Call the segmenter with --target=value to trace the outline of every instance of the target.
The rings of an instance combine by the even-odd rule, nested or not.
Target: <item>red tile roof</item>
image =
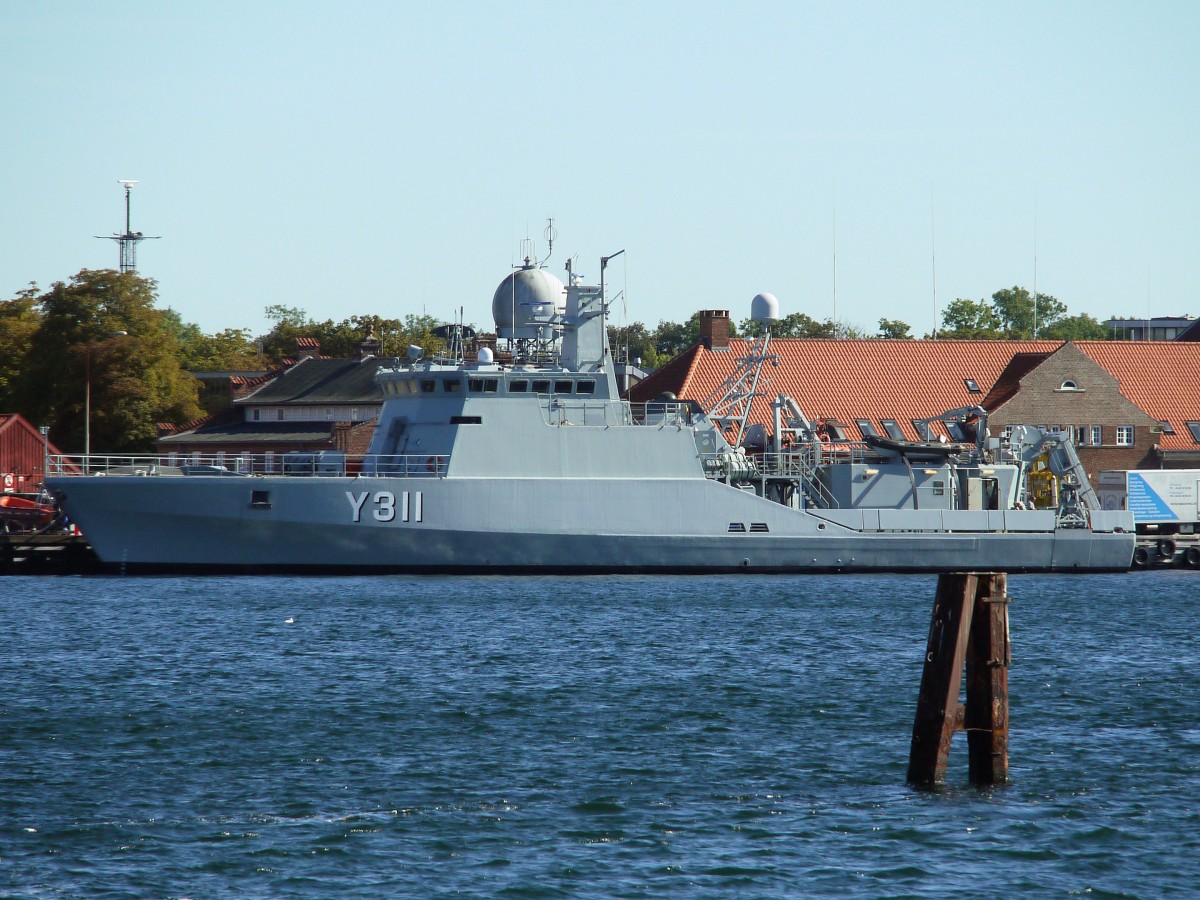
[[[751,421],[772,422],[771,402],[778,392],[792,396],[810,419],[831,418],[850,426],[850,438],[859,438],[854,419],[868,418],[881,434],[880,419],[895,419],[908,439],[919,439],[911,420],[935,416],[958,407],[979,404],[1017,353],[1049,354],[1062,345],[1060,341],[979,341],[772,339],[768,350],[778,357],[778,365],[763,368],[766,383],[752,407]],[[696,346],[647,378],[630,393],[633,401],[649,401],[663,391],[672,390],[682,399],[695,399],[703,404],[734,368],[736,358],[748,352],[745,339],[731,339],[729,352],[715,352]],[[974,379],[982,393],[972,393],[963,380]]]
[[[1159,435],[1159,444],[1165,450],[1196,450],[1200,448],[1184,423],[1188,421],[1200,421],[1200,343],[1192,342],[1077,341],[1080,350],[1098,363],[1118,380],[1122,394],[1155,419],[1169,422],[1175,433]]]
[[[829,417],[851,427],[849,437],[858,438],[854,419],[869,418],[878,430],[881,418],[894,418],[910,440],[918,437],[910,420],[935,416],[952,408],[977,404],[993,410],[1015,393],[1020,379],[1063,345],[1060,341],[987,341],[774,339],[769,345],[779,364],[763,368],[766,381],[752,407],[751,421],[772,423],[771,401],[777,392],[791,395],[810,419]],[[1163,450],[1200,450],[1184,422],[1200,420],[1200,342],[1179,342],[1077,341],[1078,348],[1118,379],[1122,394],[1152,417],[1170,423],[1175,433],[1160,435]],[[630,397],[635,402],[653,401],[661,392],[672,391],[680,398],[705,403],[747,351],[747,341],[734,338],[727,352],[714,352],[697,345],[681,354],[631,390]],[[963,381],[973,378],[983,393],[970,393]]]

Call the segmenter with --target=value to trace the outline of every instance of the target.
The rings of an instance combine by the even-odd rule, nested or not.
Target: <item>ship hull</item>
[[[889,510],[809,511],[790,509],[720,483],[704,479],[566,479],[109,477],[68,477],[54,484],[70,517],[79,524],[108,571],[130,573],[520,573],[767,573],[1006,571],[1011,572],[1127,571],[1134,548],[1131,533],[1053,528],[1054,513],[1026,511],[982,512]]]

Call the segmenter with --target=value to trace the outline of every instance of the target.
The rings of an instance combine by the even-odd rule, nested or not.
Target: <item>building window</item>
[[[1091,428],[1091,445],[1096,446],[1102,446],[1102,426],[1098,425],[1093,425]]]
[[[971,378],[964,378],[964,384],[967,390],[971,393],[976,393],[974,394],[982,393],[982,391],[976,380]]]
[[[927,441],[933,440],[933,434],[931,429],[929,423],[916,420],[911,420],[913,426],[920,440]]]
[[[882,419],[881,423],[888,437],[894,440],[904,440],[904,435],[896,420],[892,419]]]
[[[1189,430],[1195,442],[1200,443],[1200,422],[1194,421],[1188,421],[1184,423]]]
[[[869,420],[861,419],[856,419],[855,422],[863,438],[874,436],[876,436],[876,432],[872,424]]]
[[[1074,391],[1078,390],[1078,385],[1074,380],[1068,379],[1062,382],[1060,390],[1065,391]]]
[[[271,473],[275,472],[275,451],[266,451],[264,455],[264,471],[267,473]]]
[[[260,410],[256,408],[252,412],[252,418],[255,422],[260,420]]]
[[[279,408],[276,412],[277,412],[277,421],[284,421],[284,412],[283,408]]]
[[[1160,424],[1162,433],[1170,435],[1176,434],[1169,420],[1163,420],[1158,424]]]
[[[1116,446],[1134,446],[1134,430],[1133,426],[1117,426],[1116,431]]]

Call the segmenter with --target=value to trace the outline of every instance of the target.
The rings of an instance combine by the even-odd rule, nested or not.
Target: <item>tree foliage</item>
[[[942,327],[937,336],[947,338],[999,339],[1029,339],[1035,336],[1042,338],[1067,339],[1082,339],[1097,332],[1091,326],[1097,321],[1086,315],[1067,317],[1067,305],[1052,296],[1038,292],[1036,306],[1031,292],[1019,285],[994,292],[990,301],[980,300],[956,299],[942,311]],[[1105,336],[1101,325],[1098,336]]]
[[[196,380],[180,369],[178,346],[170,318],[155,308],[156,283],[132,273],[83,269],[66,283],[57,282],[36,298],[40,322],[32,335],[15,392],[17,409],[34,424],[50,424],[51,439],[60,446],[75,450],[84,448],[86,398],[90,390],[92,452],[147,450],[155,438],[157,422],[184,422],[198,415]]]
[[[1048,329],[1065,316],[1067,309],[1066,304],[1049,295],[1038,292],[1036,307],[1031,293],[1023,287],[1016,286],[995,292],[992,296],[992,308],[999,320],[1004,337],[1011,339],[1026,339],[1035,337],[1035,325],[1038,337],[1043,337]]]
[[[11,300],[0,301],[0,412],[10,411],[17,408],[18,399],[17,388],[19,375],[24,366],[32,344],[32,339],[40,324],[40,316],[37,306],[37,287],[31,283],[30,287],[21,291]]]
[[[1058,340],[1108,340],[1110,336],[1108,327],[1090,315],[1085,313],[1077,315],[1060,318],[1043,332],[1039,328],[1039,336],[1046,338]]]
[[[942,327],[938,334],[939,338],[973,339],[998,339],[1002,337],[1000,318],[987,302],[959,298],[946,306],[942,311]]]
[[[271,330],[257,339],[265,356],[276,364],[296,354],[296,338],[302,337],[313,338],[320,342],[320,354],[333,357],[352,357],[357,355],[359,344],[369,335],[374,335],[381,343],[379,354],[383,356],[404,356],[410,345],[421,346],[428,356],[444,350],[444,340],[431,332],[442,323],[436,318],[428,315],[407,314],[402,319],[386,318],[368,314],[355,315],[336,323],[332,319],[319,322],[311,320],[303,310],[276,305],[265,308],[267,316],[276,323]]]
[[[898,320],[893,320],[882,317],[879,321],[879,329],[878,336],[883,339],[912,339],[911,328],[908,324]]]

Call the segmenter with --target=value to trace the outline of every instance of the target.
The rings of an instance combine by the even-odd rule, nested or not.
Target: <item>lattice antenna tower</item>
[[[146,239],[159,239],[161,236],[148,236],[140,232],[132,232],[130,211],[131,205],[131,192],[133,185],[137,184],[138,180],[120,179],[117,181],[124,186],[126,213],[125,233],[116,233],[105,236],[96,236],[97,238],[115,240],[119,245],[119,269],[121,273],[136,271],[136,249],[139,242]]]
[[[770,363],[773,368],[778,365],[777,355],[767,353],[771,337],[770,326],[779,319],[778,301],[771,293],[763,292],[753,298],[750,317],[761,326],[760,334],[748,348],[747,356],[735,358],[736,367],[702,404],[709,418],[717,422],[723,431],[733,433],[732,446],[740,446],[745,435],[753,401],[756,397],[764,395],[769,379],[763,373],[764,364]]]

